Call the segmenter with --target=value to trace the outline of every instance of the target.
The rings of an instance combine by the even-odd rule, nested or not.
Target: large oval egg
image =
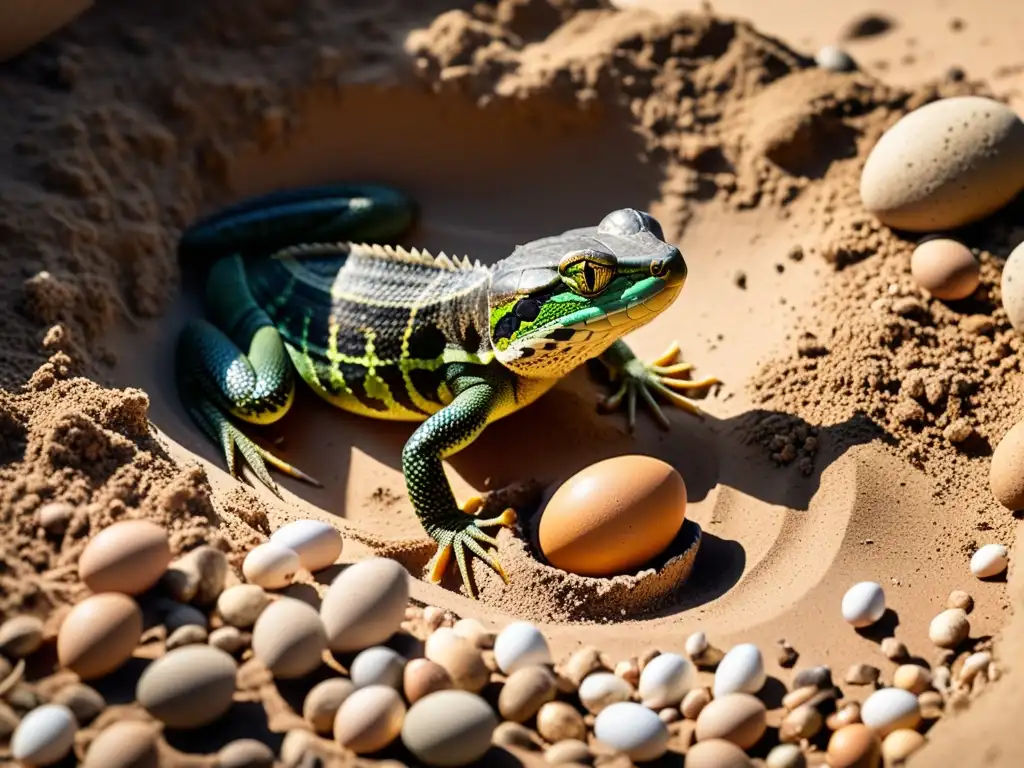
[[[538,531],[540,549],[551,565],[565,571],[587,576],[609,576],[636,569],[664,550],[673,540],[684,522],[687,499],[686,487],[681,475],[670,465],[653,457],[641,455],[624,455],[600,461],[580,471],[560,486],[542,511]]]

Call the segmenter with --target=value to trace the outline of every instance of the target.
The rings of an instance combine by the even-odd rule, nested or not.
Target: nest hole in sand
[[[664,172],[649,156],[630,116],[600,103],[559,102],[542,97],[520,100],[495,100],[482,107],[457,94],[435,93],[412,86],[360,85],[309,96],[296,112],[293,132],[275,147],[238,153],[225,171],[229,193],[207,203],[206,210],[261,192],[311,184],[357,180],[392,184],[411,194],[422,208],[419,223],[402,243],[495,263],[524,241],[597,221],[616,207],[631,206],[658,213]],[[401,448],[415,425],[373,421],[337,411],[302,388],[290,413],[275,425],[245,430],[290,462],[322,481],[321,489],[276,474],[288,502],[388,538],[425,537],[408,503],[400,469]],[[597,416],[585,372],[578,372],[539,403],[488,428],[478,442],[450,460],[447,469],[459,497],[524,481],[550,483],[579,469],[582,462],[640,450],[614,418]],[[474,561],[474,575],[482,600],[508,612],[566,620],[611,621],[632,618],[667,607],[685,582],[700,542],[701,527],[689,521],[668,550],[639,572],[601,580],[567,574],[542,563],[529,539],[532,523],[527,513],[519,533],[501,532],[499,554],[513,584],[505,586],[485,564]],[[224,463],[218,447],[207,441],[181,411],[173,385],[173,347],[182,323],[201,312],[201,265],[183,264],[183,295],[152,343],[136,344],[130,378],[119,384],[143,387],[154,396],[150,415],[171,438],[220,469]],[[399,557],[415,576],[422,577],[425,561],[418,555]],[[442,587],[466,593],[453,566]],[[674,222],[661,218],[668,238],[676,237]],[[269,503],[278,503],[256,483],[254,491]],[[140,365],[139,354],[153,357],[150,365]],[[552,423],[551,412],[567,414]]]

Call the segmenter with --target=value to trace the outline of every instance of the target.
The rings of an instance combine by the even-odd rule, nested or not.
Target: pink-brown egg
[[[686,486],[681,476],[671,465],[653,457],[641,455],[624,455],[600,461],[582,470],[565,482],[555,493],[542,511],[538,531],[540,549],[551,565],[565,571],[588,576],[608,576],[635,570],[660,553],[673,541],[684,521],[687,501]]]

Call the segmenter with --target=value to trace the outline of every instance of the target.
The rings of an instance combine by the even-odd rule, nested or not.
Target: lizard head
[[[604,352],[614,341],[653,319],[675,299],[686,280],[687,268],[679,248],[665,242],[661,224],[649,214],[626,207],[609,213],[597,227],[580,228],[525,244],[493,268],[488,300],[490,337],[498,361],[519,375],[531,378],[556,378]]]

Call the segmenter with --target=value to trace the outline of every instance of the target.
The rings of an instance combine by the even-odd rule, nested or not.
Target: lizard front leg
[[[701,409],[689,399],[681,395],[679,391],[703,390],[715,384],[722,383],[715,377],[707,377],[701,380],[694,381],[681,376],[694,368],[692,364],[678,361],[680,352],[678,344],[674,342],[657,358],[648,362],[639,359],[622,339],[616,341],[598,358],[609,370],[619,387],[599,405],[604,411],[613,411],[626,402],[628,425],[631,432],[635,427],[637,398],[638,394],[651,411],[658,424],[664,429],[669,428],[669,422],[655,398],[656,394],[693,415],[703,416]]]
[[[498,559],[484,550],[482,544],[496,546],[498,541],[480,529],[491,526],[510,526],[516,519],[514,511],[509,509],[494,519],[479,519],[472,514],[479,505],[479,499],[471,499],[464,509],[460,509],[444,473],[442,460],[456,453],[474,441],[487,425],[490,415],[504,395],[500,385],[482,378],[474,378],[466,380],[456,380],[451,388],[457,394],[451,403],[422,423],[411,436],[404,447],[402,457],[403,472],[411,502],[425,530],[438,544],[438,550],[431,562],[428,578],[433,583],[439,582],[454,552],[464,582],[471,597],[475,597],[466,557],[466,550],[484,560],[508,583],[508,579]]]

